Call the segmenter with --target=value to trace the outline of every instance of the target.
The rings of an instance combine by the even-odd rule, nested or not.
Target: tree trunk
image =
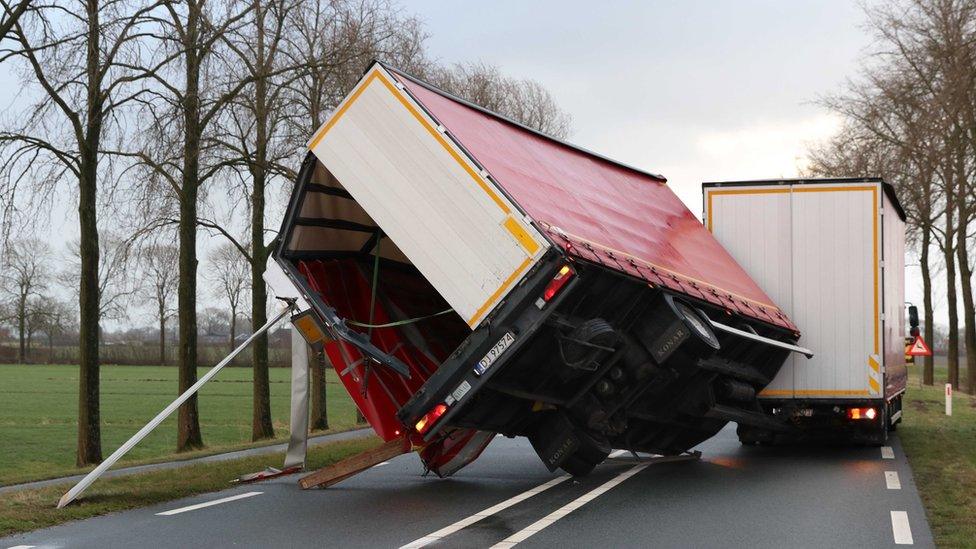
[[[197,53],[197,46],[199,42],[200,5],[189,1],[186,25],[186,82],[185,99],[183,107],[185,132],[182,187],[180,192],[179,243],[179,282],[178,286],[179,350],[179,392],[183,393],[197,381],[197,342],[196,287],[197,269],[196,240],[197,207],[199,180],[199,161],[201,137],[201,120],[199,94],[200,63]],[[179,408],[177,452],[203,448],[203,441],[199,423],[197,395],[193,395]]]
[[[80,271],[79,290],[80,329],[79,334],[79,366],[78,433],[76,455],[76,465],[81,466],[102,462],[100,433],[99,338],[100,309],[99,280],[99,240],[97,224],[97,192],[98,162],[102,117],[100,86],[100,28],[98,0],[89,0],[86,4],[88,27],[86,58],[86,76],[88,84],[85,142],[79,143],[79,238]]]
[[[236,307],[231,307],[231,316],[229,324],[229,352],[233,351],[235,347],[236,331]]]
[[[976,394],[976,308],[974,308],[974,299],[972,291],[972,270],[969,266],[969,262],[966,243],[963,238],[961,243],[957,244],[957,249],[959,264],[964,311],[963,321],[964,325],[964,338],[966,354],[967,381],[965,390],[970,394]],[[959,234],[964,235],[964,231],[960,230]]]
[[[932,298],[932,288],[931,273],[929,261],[929,248],[931,244],[931,228],[926,225],[922,230],[922,245],[920,261],[923,284],[924,337],[929,346],[934,345],[934,318]],[[924,356],[923,361],[923,384],[934,385],[934,356]]]
[[[17,317],[18,315],[18,335],[19,339],[18,360],[19,364],[26,364],[26,300],[27,296],[22,293],[19,299],[18,304]]]
[[[957,300],[956,279],[954,235],[949,229],[952,222],[952,215],[947,213],[947,233],[945,246],[943,252],[946,271],[946,298],[948,310],[948,330],[947,361],[948,373],[947,380],[954,388],[958,387],[959,375],[959,323],[957,307]]]
[[[159,311],[159,327],[160,331],[159,338],[159,358],[161,366],[166,364],[165,345],[165,329],[166,325],[165,314],[165,310],[163,306],[160,306]]]
[[[974,308],[974,297],[972,291],[972,278],[973,270],[970,265],[967,239],[969,216],[967,194],[968,183],[962,178],[959,185],[957,242],[956,247],[960,279],[964,310],[963,317],[967,375],[966,391],[970,394],[976,394],[976,308]],[[965,173],[963,165],[959,162],[958,172]]]
[[[85,176],[79,178],[80,257],[81,269],[80,279],[79,382],[78,440],[76,462],[80,466],[101,462],[102,458],[100,439],[99,334],[99,284],[98,280],[99,240],[96,221],[96,167],[90,166],[85,169]]]
[[[309,358],[311,373],[311,398],[312,402],[311,411],[311,430],[325,430],[329,428],[327,405],[327,373],[326,360],[323,353],[309,353]]]
[[[267,102],[268,92],[267,71],[265,55],[264,8],[260,0],[254,0],[257,36],[256,45],[258,77],[255,82],[255,110],[256,124],[255,161],[251,167],[253,182],[251,201],[251,263],[252,331],[256,331],[267,322],[266,312],[267,302],[266,288],[263,278],[267,257],[264,232],[265,195],[268,139],[268,113]],[[270,394],[268,364],[268,336],[262,333],[253,343],[252,363],[253,371],[253,392],[252,441],[274,437],[270,408]]]

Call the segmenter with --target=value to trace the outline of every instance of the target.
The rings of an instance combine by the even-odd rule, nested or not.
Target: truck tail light
[[[416,431],[421,434],[425,433],[448,409],[446,405],[442,403],[437,405],[421,418],[415,425]]]
[[[564,265],[558,272],[554,278],[549,282],[543,293],[543,299],[546,303],[550,301],[556,296],[575,274],[571,268],[567,265]]]
[[[849,408],[847,411],[847,418],[851,420],[874,420],[877,416],[877,412],[875,408],[871,407],[869,408]]]

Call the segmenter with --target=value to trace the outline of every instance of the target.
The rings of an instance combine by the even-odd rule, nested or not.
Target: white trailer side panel
[[[855,184],[788,184],[705,188],[707,224],[719,241],[772,298],[785,310],[802,333],[798,344],[815,351],[812,360],[793,354],[761,396],[779,398],[869,398],[882,396],[883,362],[881,272],[881,218],[879,214],[883,192],[880,183],[867,182]],[[778,254],[765,253],[770,246],[778,247]],[[781,211],[784,203],[788,205],[788,216]]]
[[[775,303],[792,319],[793,315],[792,258],[791,236],[789,231],[769,231],[767,226],[780,227],[790,227],[791,203],[788,188],[747,188],[730,190],[725,194],[712,194],[711,200],[706,200],[707,228],[714,233],[719,241]],[[792,394],[794,361],[792,355],[785,362],[776,378],[766,388],[770,391]],[[735,201],[736,215],[708,215],[709,210],[726,208],[725,197],[736,192]],[[765,220],[761,224],[755,220]]]
[[[519,211],[417,104],[382,67],[374,66],[308,144],[311,150],[453,308],[474,328],[548,249],[549,243],[525,220]]]
[[[814,350],[816,356],[810,360],[794,358],[794,397],[880,396],[880,339],[879,228],[880,189],[878,184],[863,185],[795,185],[792,193],[793,219],[794,309],[792,318],[801,331],[800,344]],[[873,355],[879,371],[875,373],[868,361]]]
[[[884,196],[883,221],[883,308],[884,314],[883,323],[884,377],[886,398],[890,398],[904,391],[907,383],[907,370],[904,351],[905,333],[905,223],[901,219],[893,203],[887,195]]]

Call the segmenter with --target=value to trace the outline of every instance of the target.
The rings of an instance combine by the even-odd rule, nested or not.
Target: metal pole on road
[[[290,302],[287,307],[270,320],[222,360],[175,400],[158,414],[148,423],[66,493],[62,496],[58,503],[57,508],[63,508],[75,499],[107,470],[146,436],[213,377],[255,339],[264,333],[285,316],[292,310],[293,306]]]

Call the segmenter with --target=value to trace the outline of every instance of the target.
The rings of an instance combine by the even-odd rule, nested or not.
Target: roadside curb
[[[108,471],[104,474],[102,478],[112,478],[154,471],[173,469],[204,463],[214,463],[248,457],[279,453],[287,449],[287,442],[188,459],[125,467]],[[85,477],[85,473],[69,476],[4,486],[0,486],[0,494],[47,487],[52,485],[76,482]],[[357,439],[372,435],[374,431],[370,428],[358,429],[309,437],[307,445],[312,446],[341,441]]]

